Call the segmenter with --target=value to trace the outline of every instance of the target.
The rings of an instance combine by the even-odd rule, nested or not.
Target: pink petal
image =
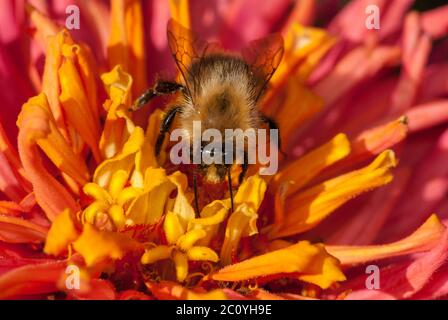
[[[394,179],[392,183],[374,192],[368,200],[363,208],[350,219],[345,222],[335,233],[326,239],[325,243],[330,244],[345,245],[366,245],[371,244],[383,227],[390,227],[385,225],[386,221],[399,198],[405,190],[404,187],[410,179],[410,170],[402,167],[394,172]]]
[[[406,191],[395,211],[388,221],[387,224],[393,227],[384,230],[377,240],[381,242],[389,242],[401,238],[419,226],[443,199],[445,199],[448,188],[448,168],[447,164],[448,148],[448,130],[445,130],[438,140],[436,145],[430,153],[426,155],[419,165],[414,170],[415,173],[410,183],[406,188]]]
[[[380,290],[366,290],[365,284],[368,274],[361,275],[349,281],[342,286],[340,290],[344,290],[344,288],[349,288],[353,290],[347,297],[347,299],[383,299],[387,296],[391,298],[399,299],[411,297],[426,285],[432,281],[432,276],[437,269],[442,265],[448,256],[448,229],[437,246],[427,253],[422,255],[411,262],[403,262],[385,266],[380,269]]]
[[[432,37],[436,39],[445,36],[448,32],[448,18],[447,20],[448,12],[448,5],[444,5],[446,6],[439,7],[435,9],[422,13],[422,27],[426,33],[427,33]]]
[[[409,123],[409,129],[412,133],[421,130],[422,130],[448,122],[448,100],[441,100],[425,103],[425,104],[416,106],[408,110],[406,113]]]

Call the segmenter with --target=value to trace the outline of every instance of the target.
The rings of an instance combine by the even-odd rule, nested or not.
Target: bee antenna
[[[231,201],[231,207],[232,213],[234,210],[233,193],[232,187],[231,174],[230,166],[227,172],[228,178],[228,185]]]
[[[195,208],[196,216],[199,216],[199,210],[198,197],[197,184],[197,180],[196,173],[194,170],[193,175],[193,186],[194,192],[195,204]]]

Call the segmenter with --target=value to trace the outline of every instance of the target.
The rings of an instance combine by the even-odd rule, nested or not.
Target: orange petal
[[[117,65],[122,65],[125,71],[129,72],[134,80],[133,92],[134,96],[140,95],[147,87],[146,73],[141,71],[146,69],[146,64],[143,20],[142,7],[140,1],[136,0],[116,0],[111,3],[111,29],[108,47],[109,68],[112,68]]]
[[[0,240],[11,243],[40,243],[44,241],[47,233],[47,228],[43,227],[19,217],[5,216],[0,215]]]
[[[283,249],[270,252],[226,267],[211,275],[210,279],[221,281],[241,281],[261,277],[265,277],[275,275],[291,276],[307,282],[313,283],[323,288],[327,288],[336,281],[344,281],[345,277],[340,270],[338,261],[327,253],[322,244],[311,244],[307,241],[301,241],[296,244]]]
[[[91,148],[94,158],[99,163],[101,159],[98,143],[99,139],[99,125],[97,116],[94,112],[94,106],[89,105],[91,101],[87,94],[88,93],[83,83],[83,75],[79,71],[76,65],[80,62],[78,58],[82,50],[80,46],[76,45],[70,45],[64,44],[62,47],[63,60],[58,72],[61,92],[59,98],[65,113],[66,119],[69,124],[87,144]],[[90,92],[96,91],[95,83],[93,81],[93,88],[90,88]],[[85,69],[87,66],[85,61],[81,60]],[[89,70],[90,74],[94,70]],[[83,71],[88,73],[87,69]]]
[[[6,158],[14,170],[14,172],[22,186],[26,191],[31,191],[30,185],[26,180],[26,176],[23,169],[18,153],[11,143],[0,121],[0,151]]]
[[[43,93],[47,96],[48,102],[57,127],[65,138],[68,139],[68,134],[62,109],[59,99],[60,89],[58,71],[62,61],[62,56],[61,51],[63,44],[73,44],[73,40],[71,38],[69,33],[65,31],[62,31],[53,36],[49,37],[46,49],[44,72],[43,71],[42,89]]]
[[[45,212],[51,221],[65,209],[68,208],[75,212],[79,211],[79,205],[70,194],[45,168],[42,162],[42,158],[36,145],[37,143],[47,155],[62,172],[66,173],[78,181],[82,184],[86,182],[88,178],[88,173],[85,165],[79,157],[75,155],[57,129],[54,120],[51,115],[45,95],[43,94],[30,99],[23,107],[18,119],[19,133],[18,139],[19,153],[26,173],[33,186],[37,202]]]
[[[284,197],[291,195],[303,187],[326,168],[344,158],[350,154],[350,144],[345,134],[338,134],[330,141],[289,164],[276,175],[273,180],[274,191],[287,181],[289,186]]]
[[[434,213],[427,219],[425,223],[421,226],[413,233],[407,237],[396,242],[381,245],[359,246],[326,246],[327,251],[339,259],[342,265],[352,265],[392,257],[425,251],[427,251],[432,248],[438,243],[446,228],[440,221]]]
[[[323,109],[324,101],[317,95],[301,83],[297,76],[289,76],[284,87],[284,93],[280,92],[274,96],[274,99],[264,104],[263,111],[265,114],[273,118],[281,129],[279,132],[281,144],[287,146],[294,134],[300,126],[309,120]]]
[[[90,224],[85,224],[81,235],[73,244],[74,249],[83,256],[87,266],[91,266],[108,258],[113,259],[120,259],[129,251],[141,249],[141,245],[137,242],[125,236],[118,233],[106,231],[100,231]]]
[[[302,72],[298,73],[302,82],[320,59],[320,58],[334,43],[334,39],[327,34],[323,29],[305,27],[297,23],[295,23],[289,27],[285,35],[285,53],[282,61],[272,78],[272,82],[273,86],[276,86],[286,79],[292,72],[296,71],[297,66],[300,65],[304,68]],[[316,53],[319,52],[319,57],[315,56],[311,58],[312,53]]]
[[[369,165],[363,168],[324,182],[302,192],[292,196],[286,200],[286,204],[284,221],[282,225],[272,230],[269,236],[275,238],[287,236],[303,232],[312,228],[328,216],[328,215],[350,199],[364,192],[388,183],[393,179],[390,169],[396,166],[397,162],[393,151],[387,150],[381,154]]]
[[[63,212],[55,218],[48,233],[44,249],[45,253],[57,256],[67,250],[68,246],[78,238],[79,234],[75,226],[73,218],[73,214],[68,209]]]
[[[186,28],[190,28],[191,27],[190,20],[189,1],[187,0],[169,0],[169,5],[171,16],[171,18],[178,22],[179,23]]]
[[[349,156],[344,159],[333,166],[331,168],[328,172],[325,172],[324,177],[330,177],[335,175],[335,173],[343,171],[345,169],[379,154],[385,150],[396,145],[405,139],[408,134],[408,122],[406,117],[401,117],[397,119],[382,125],[369,129],[361,133],[351,142],[352,150]]]

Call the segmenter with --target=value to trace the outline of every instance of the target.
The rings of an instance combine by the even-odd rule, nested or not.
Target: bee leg
[[[199,217],[199,209],[198,196],[197,185],[197,181],[196,172],[194,172],[193,175],[193,187],[194,191],[195,211],[197,217]]]
[[[263,115],[261,117],[262,121],[266,123],[269,127],[269,129],[275,129],[279,131],[277,132],[280,133],[280,130],[275,120],[267,116]],[[278,148],[281,154],[286,157],[286,153],[281,149],[281,139],[280,134],[278,134]]]
[[[231,201],[231,210],[233,213],[234,209],[233,192],[232,186],[231,175],[231,173],[230,166],[227,171],[228,185]]]
[[[184,89],[184,86],[175,82],[167,81],[158,81],[153,87],[149,89],[145,92],[138,98],[134,102],[130,110],[131,111],[137,110],[152,100],[154,97],[164,95],[173,94]]]
[[[242,170],[239,175],[238,180],[240,186],[243,181],[248,169],[248,156],[246,152],[244,152],[244,160],[242,164],[241,165]]]
[[[157,158],[159,154],[166,134],[169,130],[177,112],[180,112],[181,108],[179,107],[173,107],[167,112],[162,120],[160,129],[158,137],[156,142],[155,149],[155,154]]]

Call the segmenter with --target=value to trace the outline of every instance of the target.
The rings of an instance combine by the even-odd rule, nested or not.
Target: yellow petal
[[[117,228],[120,228],[124,226],[126,222],[126,218],[124,214],[124,211],[122,207],[118,205],[114,205],[110,207],[108,211],[109,215]]]
[[[229,265],[232,261],[232,255],[238,253],[236,252],[241,238],[245,236],[250,236],[259,233],[256,224],[258,216],[251,206],[249,206],[246,204],[242,204],[231,214],[226,227],[224,242],[222,246],[220,255],[223,265]]]
[[[175,267],[177,280],[180,282],[184,281],[188,274],[188,261],[187,257],[184,253],[177,251],[175,251],[173,255],[173,259]]]
[[[261,277],[265,277],[277,275],[285,275],[313,283],[320,286],[325,289],[329,287],[332,283],[345,280],[345,277],[339,268],[339,264],[337,260],[326,252],[324,246],[320,244],[311,244],[307,241],[301,241],[301,242],[283,249],[277,250],[225,267],[216,273],[211,275],[211,279],[222,281],[241,281]]]
[[[103,213],[108,209],[109,205],[109,203],[102,201],[96,201],[91,204],[83,211],[84,215],[84,219],[86,223],[95,224],[95,219],[98,213],[103,212]]]
[[[177,194],[172,211],[176,213],[179,217],[182,224],[184,228],[188,228],[187,227],[188,222],[195,218],[195,212],[193,208],[190,203],[190,199],[186,196],[185,191],[188,187],[188,183],[186,175],[177,171],[168,177],[168,178],[173,184],[177,186]]]
[[[179,238],[177,242],[177,248],[178,246],[181,250],[186,251],[193,247],[194,244],[199,240],[205,237],[206,236],[206,232],[204,230],[200,229],[196,229],[186,233]]]
[[[197,246],[192,248],[187,251],[187,255],[189,260],[198,261],[205,261],[218,262],[219,258],[215,251],[207,247],[203,247]]]
[[[394,153],[388,150],[379,155],[371,164],[359,170],[354,171],[322,183],[289,198],[286,201],[285,215],[283,224],[269,234],[270,238],[277,238],[296,234],[311,229],[344,203],[361,193],[386,184],[390,182],[393,177],[390,171],[397,163]]]
[[[326,248],[328,252],[336,257],[340,260],[342,265],[351,265],[403,255],[425,251],[429,250],[437,244],[444,232],[446,228],[440,221],[434,213],[428,218],[424,224],[408,237],[392,243],[379,245],[359,246],[327,246]]]
[[[328,142],[289,164],[278,173],[273,180],[273,187],[275,191],[283,183],[288,182],[289,186],[285,196],[286,197],[293,194],[308,183],[326,168],[350,154],[350,144],[345,134],[338,134]]]
[[[181,223],[180,223],[178,215],[170,211],[166,214],[163,227],[168,243],[173,244],[175,244],[178,240],[185,232],[184,228],[183,228]]]
[[[79,234],[76,228],[74,223],[72,214],[69,209],[65,209],[60,215],[59,214],[53,222],[47,236],[44,249],[45,253],[57,256],[66,250],[71,243],[76,240]]]
[[[164,169],[148,168],[145,174],[145,184],[143,192],[131,202],[126,212],[126,215],[137,224],[151,224],[158,221],[166,211],[167,202],[171,193],[176,187],[167,177]]]
[[[107,202],[109,203],[112,202],[112,199],[105,189],[104,189],[95,183],[88,183],[84,185],[83,190],[85,194],[92,197],[97,200]]]
[[[119,194],[116,200],[117,204],[121,206],[123,206],[128,202],[138,197],[142,192],[142,190],[138,188],[130,187],[126,187],[128,188],[124,188]]]
[[[73,244],[75,250],[83,256],[87,266],[92,266],[108,258],[116,260],[116,259],[120,259],[129,251],[140,249],[141,245],[137,242],[119,233],[106,231],[100,231],[90,224],[85,224],[81,235]]]
[[[197,218],[189,221],[188,226],[188,230],[200,229],[206,231],[206,236],[198,241],[198,245],[208,246],[213,238],[219,230],[220,225],[227,217],[230,210],[230,199],[224,200],[216,200],[210,203],[203,208],[200,214],[201,218]]]
[[[266,190],[266,182],[257,174],[250,177],[243,182],[239,188],[234,198],[234,204],[237,205],[244,203],[251,206],[255,212],[257,211],[262,202],[264,198],[264,194]]]
[[[137,153],[135,160],[135,168],[131,178],[131,185],[138,187],[143,187],[144,183],[144,175],[147,169],[151,167],[159,167],[158,162],[155,155],[155,147],[158,136],[160,132],[160,128],[161,124],[164,114],[160,109],[157,109],[153,112],[152,112],[149,118],[147,127],[145,135],[145,141],[141,151]],[[159,155],[162,164],[164,162],[165,152],[161,151],[160,155]]]
[[[119,170],[114,173],[113,174],[111,179],[110,182],[108,190],[110,195],[113,199],[116,199],[119,195],[123,189],[128,179],[128,173],[124,170]]]
[[[230,208],[228,202],[229,201],[215,200],[203,208],[200,214],[202,218],[197,218],[189,221],[188,229],[192,229],[196,226],[201,226],[201,227],[217,225],[224,221],[228,213]]]
[[[157,247],[150,249],[145,252],[141,258],[141,263],[144,264],[152,264],[160,260],[164,260],[170,258],[171,256],[172,248],[168,246],[157,246]]]
[[[102,187],[108,186],[114,172],[120,170],[124,170],[129,174],[131,170],[134,165],[134,161],[135,155],[141,148],[143,144],[144,138],[143,130],[137,126],[125,144],[121,152],[112,158],[104,161],[97,167],[94,174],[93,181]]]

